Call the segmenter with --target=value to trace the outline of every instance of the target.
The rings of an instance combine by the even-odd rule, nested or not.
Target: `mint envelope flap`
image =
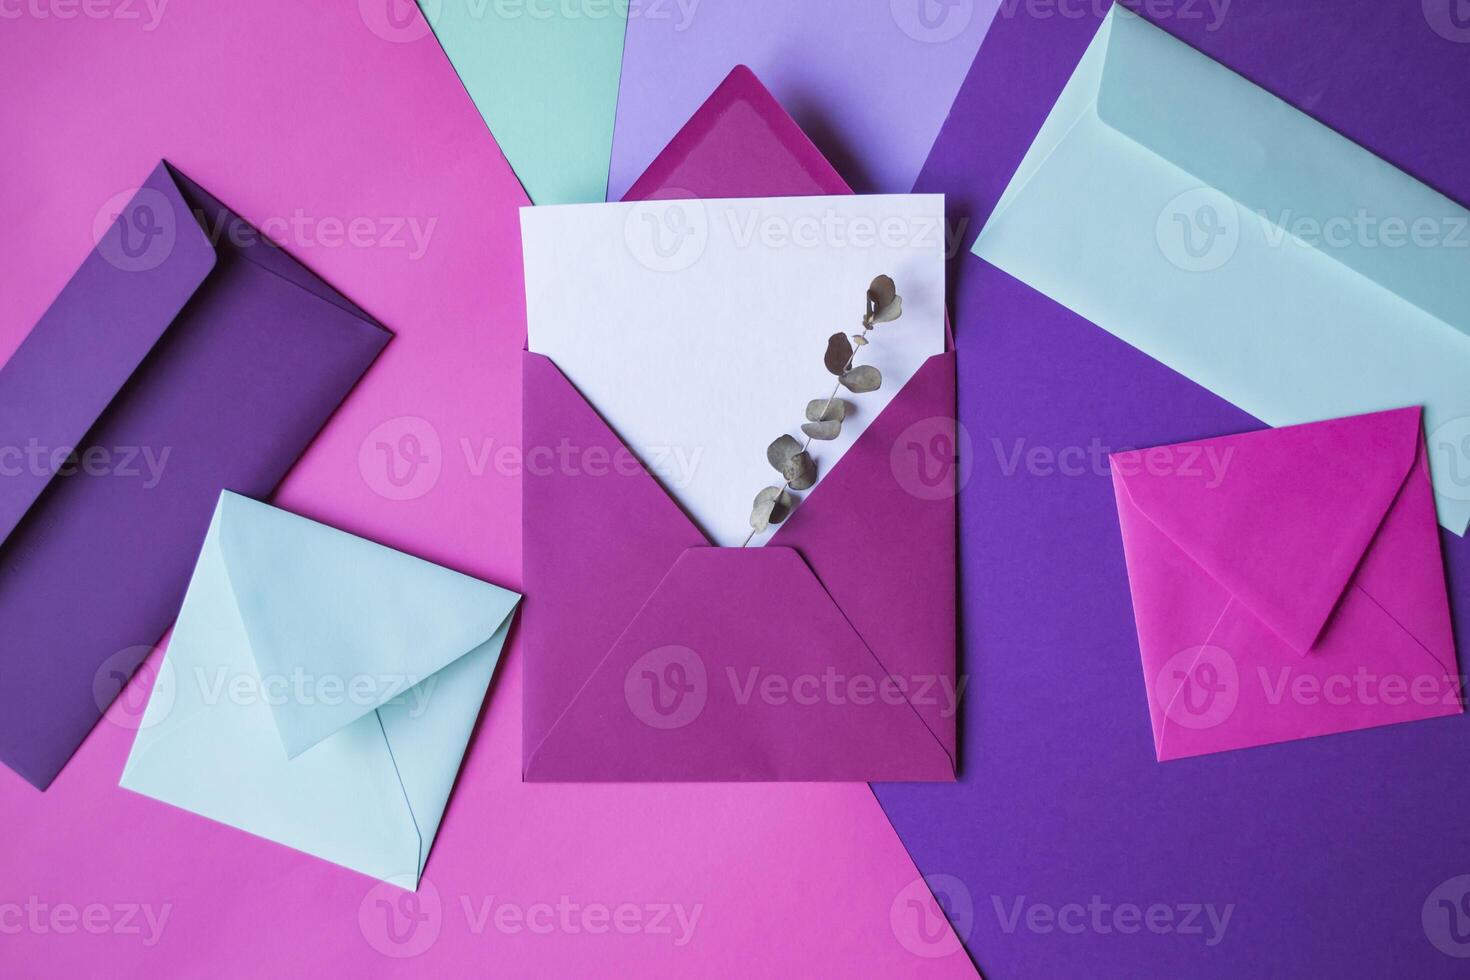
[[[216,509],[176,625],[161,661],[120,780],[121,787],[382,880],[411,880],[421,866],[426,844],[417,815],[427,807],[410,799],[399,762],[376,713],[365,716],[293,759],[286,759],[271,706],[272,693],[262,684],[221,548],[221,512]]]
[[[18,476],[0,481],[0,544],[8,538],[52,482],[70,450],[80,450],[85,437],[134,374],[214,267],[217,257],[165,164],[160,163],[116,216],[93,249],[9,360],[0,367],[0,446],[23,451],[30,445],[43,451],[37,465],[21,467]]]
[[[1420,409],[1409,409],[1222,437],[1197,442],[1116,453],[1110,459],[1115,478],[1141,514],[1294,650],[1305,655],[1315,644],[1378,533],[1413,466],[1422,440]]]
[[[276,726],[289,759],[297,756],[350,723],[424,682],[448,665],[491,641],[506,623],[519,600],[519,595],[361,538],[226,491],[221,497],[218,516],[224,561],[262,682],[288,691],[290,696],[271,699]]]
[[[1113,8],[1096,104],[1101,121],[1232,199],[1247,212],[1286,231],[1304,219],[1323,225],[1359,215],[1403,222],[1407,233],[1418,220],[1432,222],[1435,229],[1470,226],[1470,211],[1323,124],[1125,8]],[[1470,305],[1470,249],[1395,247],[1349,236],[1321,251],[1461,333],[1470,332],[1463,322]]]

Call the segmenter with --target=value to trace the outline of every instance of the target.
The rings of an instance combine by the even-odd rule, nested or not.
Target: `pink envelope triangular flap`
[[[851,189],[796,123],[747,66],[737,65],[626,193],[624,202],[664,198],[717,198],[836,195],[851,193]]]
[[[1116,482],[1143,514],[1295,650],[1306,654],[1317,640],[1411,470],[1421,436],[1420,409],[1412,408],[1115,454],[1111,459]]]
[[[885,671],[805,563],[792,549],[769,546],[762,548],[690,548],[680,556],[537,751],[533,767],[542,779],[700,781],[775,780],[900,780],[953,778],[949,759],[908,702],[901,680]]]
[[[529,779],[532,754],[622,631],[685,548],[709,543],[549,358],[523,352],[524,410],[524,577],[529,586],[520,621],[527,638],[524,671],[523,759]]]
[[[1156,754],[1163,761],[1459,713],[1458,682],[1443,585],[1436,586],[1437,529],[1431,501],[1408,501],[1401,495],[1309,657],[1302,657],[1194,561],[1136,507],[1126,493],[1118,493],[1118,503]],[[1424,592],[1403,606],[1398,593],[1388,593],[1391,609],[1365,590],[1363,570],[1387,554],[1392,565],[1412,552],[1419,573],[1406,585]],[[1426,473],[1405,487],[1429,493]],[[1436,542],[1416,540],[1427,529]]]
[[[957,625],[956,593],[957,529],[955,497],[964,474],[973,461],[956,422],[956,355],[952,352],[931,357],[811,493],[773,538],[771,545],[797,549],[886,669],[909,682],[911,702],[951,759],[956,758],[956,701],[964,689],[956,681]]]

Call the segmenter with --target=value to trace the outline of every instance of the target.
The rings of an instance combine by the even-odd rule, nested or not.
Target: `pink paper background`
[[[519,351],[525,331],[516,209],[527,201],[437,45],[420,21],[394,28],[384,1],[173,0],[156,21],[144,0],[32,0],[0,25],[0,142],[6,163],[0,203],[0,360],[8,357],[91,246],[95,215],[165,156],[396,331],[397,339],[281,490],[280,505],[511,587],[520,582],[519,485],[511,465],[519,438]],[[398,897],[360,876],[116,788],[145,686],[135,681],[46,795],[0,769],[0,976],[383,976],[430,970],[462,975],[975,975],[951,933],[927,943],[916,916],[942,921],[866,786],[528,786],[519,781],[520,669],[515,647],[507,655],[428,866],[418,911],[429,916],[405,946],[392,946],[377,899]],[[679,903],[701,915],[688,943],[646,928],[634,934],[556,910],[557,904],[607,908]],[[413,433],[430,460],[402,493],[389,484],[373,445]],[[150,947],[124,918],[140,902],[169,914],[159,941]],[[392,219],[434,223],[421,257],[393,244]],[[532,922],[478,920],[487,901],[531,914]]]

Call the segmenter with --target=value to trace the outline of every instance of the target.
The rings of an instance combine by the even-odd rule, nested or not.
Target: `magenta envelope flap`
[[[786,111],[747,66],[737,65],[622,198],[626,201],[654,199],[835,195],[851,193],[851,189]]]
[[[1116,478],[1141,513],[1296,651],[1305,654],[1314,646],[1370,546],[1413,466],[1422,436],[1419,408],[1399,410],[1116,454],[1111,459]]]
[[[936,461],[930,486],[910,479],[910,450],[896,438],[908,432],[925,448],[954,430],[954,354],[932,356],[803,503],[766,549],[715,549],[548,357],[527,352],[524,356],[526,475],[525,513],[527,598],[522,621],[532,650],[525,667],[524,776],[533,781],[744,779],[885,780],[954,778],[955,657],[953,459]],[[717,706],[703,725],[679,726],[678,734],[649,724],[636,686],[645,669],[670,682],[693,675],[689,663],[632,664],[668,647],[697,650],[707,700]],[[801,623],[783,622],[785,603],[745,576],[752,569],[780,569],[780,581],[795,594],[820,598]],[[758,683],[788,688],[788,696],[748,690],[752,675]],[[541,447],[574,446],[573,454],[540,453]],[[767,550],[787,556],[780,561],[748,557]],[[821,688],[816,704],[804,693],[814,684]],[[808,737],[813,723],[826,733],[822,740]],[[680,685],[669,685],[666,706]]]
[[[684,549],[709,543],[548,357],[523,352],[523,439],[525,458],[523,507],[525,600],[520,625],[527,638],[523,695],[523,766],[527,779],[535,778],[531,757],[611,646]],[[573,448],[579,460],[606,460],[600,467],[563,465],[554,451],[562,444]]]
[[[910,684],[913,705],[953,761],[957,764],[957,698],[964,690],[956,688],[958,520],[953,498],[970,448],[962,446],[955,416],[956,353],[932,355],[772,538],[770,544],[797,549],[888,670]]]
[[[950,761],[907,699],[907,693],[882,666],[794,549],[773,547],[741,549],[702,547],[685,550],[611,649],[531,761],[543,779],[588,778],[588,747],[611,744],[617,751],[598,754],[594,778],[608,780],[724,781],[758,779],[808,780],[947,779],[953,775]]]

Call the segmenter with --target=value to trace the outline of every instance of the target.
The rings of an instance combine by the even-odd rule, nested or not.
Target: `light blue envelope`
[[[416,888],[519,599],[511,592],[227,491],[220,499],[181,612],[121,779],[121,786],[405,888]]]
[[[534,204],[602,203],[607,187],[629,4],[618,0],[572,3],[543,0],[419,0],[419,5],[468,92]]]
[[[1117,7],[1106,19],[975,244],[976,254],[1274,427],[1416,405],[1424,406],[1440,522],[1462,535],[1470,513],[1470,212],[1136,15]]]

